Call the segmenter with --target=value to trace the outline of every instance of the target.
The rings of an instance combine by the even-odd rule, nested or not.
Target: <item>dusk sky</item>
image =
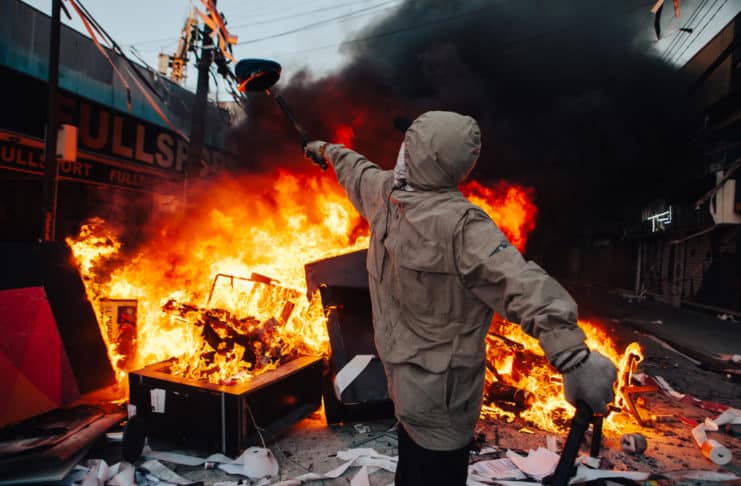
[[[234,47],[235,58],[254,57],[273,58],[283,65],[285,79],[303,67],[308,67],[318,77],[341,67],[347,59],[341,53],[342,44],[363,42],[362,29],[395,12],[404,2],[399,0],[228,0],[218,0],[218,7],[225,15],[231,32],[239,37],[239,44]],[[84,0],[84,4],[100,23],[130,55],[132,47],[147,64],[156,67],[159,52],[171,54],[175,48],[184,22],[192,5],[203,9],[200,1],[172,0],[131,0],[124,2],[112,2],[108,0]],[[667,0],[662,25],[664,36],[661,41],[637,39],[632,47],[670,58],[671,63],[680,66],[690,58],[732,18],[741,10],[741,0],[681,0],[681,19],[673,19],[671,1]],[[653,1],[636,2],[632,10],[645,10],[646,30],[653,29],[653,16],[650,11]],[[508,3],[523,8],[522,2],[532,3],[534,14],[541,8],[555,8],[540,0],[521,0],[517,2],[491,0],[504,6]],[[50,12],[51,0],[23,0],[44,12]],[[84,33],[84,27],[72,10],[72,22],[62,15],[63,22]],[[693,27],[696,34],[683,40],[679,27]],[[196,77],[192,66],[186,86],[194,90]],[[615,12],[605,11],[604,16],[625,15],[616,3]],[[409,19],[410,27],[415,28],[415,19]],[[634,16],[626,17],[626,21],[636,21]]]

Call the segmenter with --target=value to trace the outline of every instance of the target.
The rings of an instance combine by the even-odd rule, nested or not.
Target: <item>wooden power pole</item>
[[[204,24],[203,31],[201,55],[198,67],[198,73],[197,88],[192,110],[189,153],[185,170],[186,179],[193,176],[197,176],[202,154],[205,130],[205,120],[210,70],[215,48],[210,35],[212,31],[208,25]],[[216,4],[216,0],[214,0],[214,7]]]
[[[41,236],[44,241],[55,241],[55,234],[58,185],[56,151],[58,124],[57,120],[58,114],[58,89],[61,22],[60,18],[61,8],[61,0],[52,0],[52,11],[48,65],[47,115],[44,158],[44,164],[45,168],[42,207],[42,214],[43,220]]]

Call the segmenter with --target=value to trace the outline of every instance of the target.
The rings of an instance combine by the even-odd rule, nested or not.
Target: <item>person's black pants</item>
[[[467,472],[469,460],[469,446],[450,451],[437,451],[426,449],[415,443],[400,424],[398,424],[398,461],[395,478],[395,486],[465,486],[467,478]]]

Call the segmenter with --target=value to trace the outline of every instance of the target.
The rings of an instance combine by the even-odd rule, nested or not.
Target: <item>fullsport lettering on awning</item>
[[[135,164],[168,170],[183,174],[188,156],[189,144],[173,131],[106,108],[100,105],[69,95],[61,96],[60,109],[60,122],[77,126],[79,135],[78,142],[80,149],[102,154],[131,162]],[[227,152],[205,146],[202,152],[202,166],[188,173],[192,175],[206,175],[216,172],[230,165],[231,157]]]
[[[98,155],[80,150],[76,161],[59,161],[58,168],[59,180],[68,180],[123,187],[140,190],[168,193],[174,192],[176,186],[182,184],[182,176],[178,174],[165,172],[161,170],[132,167],[115,159]],[[42,140],[36,139],[5,131],[0,131],[0,168],[41,175],[44,173],[44,165],[43,154],[44,144]]]
[[[171,129],[61,89],[59,100],[59,123],[78,127],[78,159],[73,162],[62,161],[59,166],[59,178],[137,189],[171,193],[172,187],[159,188],[160,184],[182,183],[187,172],[187,177],[207,177],[233,165],[234,156],[227,151],[207,145],[202,150],[201,164],[186,171],[189,143]],[[0,110],[0,168],[39,174],[43,173],[43,151],[46,87],[42,81],[3,67],[2,72],[9,85],[9,90],[27,101],[12,110]]]

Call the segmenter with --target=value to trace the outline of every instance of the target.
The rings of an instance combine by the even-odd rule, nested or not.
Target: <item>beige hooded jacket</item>
[[[472,170],[480,151],[480,131],[474,119],[451,112],[427,112],[415,120],[405,135],[407,181],[413,191],[394,190],[393,171],[383,170],[359,154],[339,145],[329,145],[325,152],[354,206],[371,225],[371,239],[367,261],[376,345],[388,379],[389,393],[395,404],[396,416],[415,442],[430,450],[453,450],[464,446],[471,441],[481,406],[485,369],[485,337],[494,311],[520,326],[529,334],[538,339],[549,360],[559,353],[582,347],[585,336],[577,324],[577,305],[565,290],[533,262],[526,262],[484,211],[469,202],[458,190],[458,183]]]

